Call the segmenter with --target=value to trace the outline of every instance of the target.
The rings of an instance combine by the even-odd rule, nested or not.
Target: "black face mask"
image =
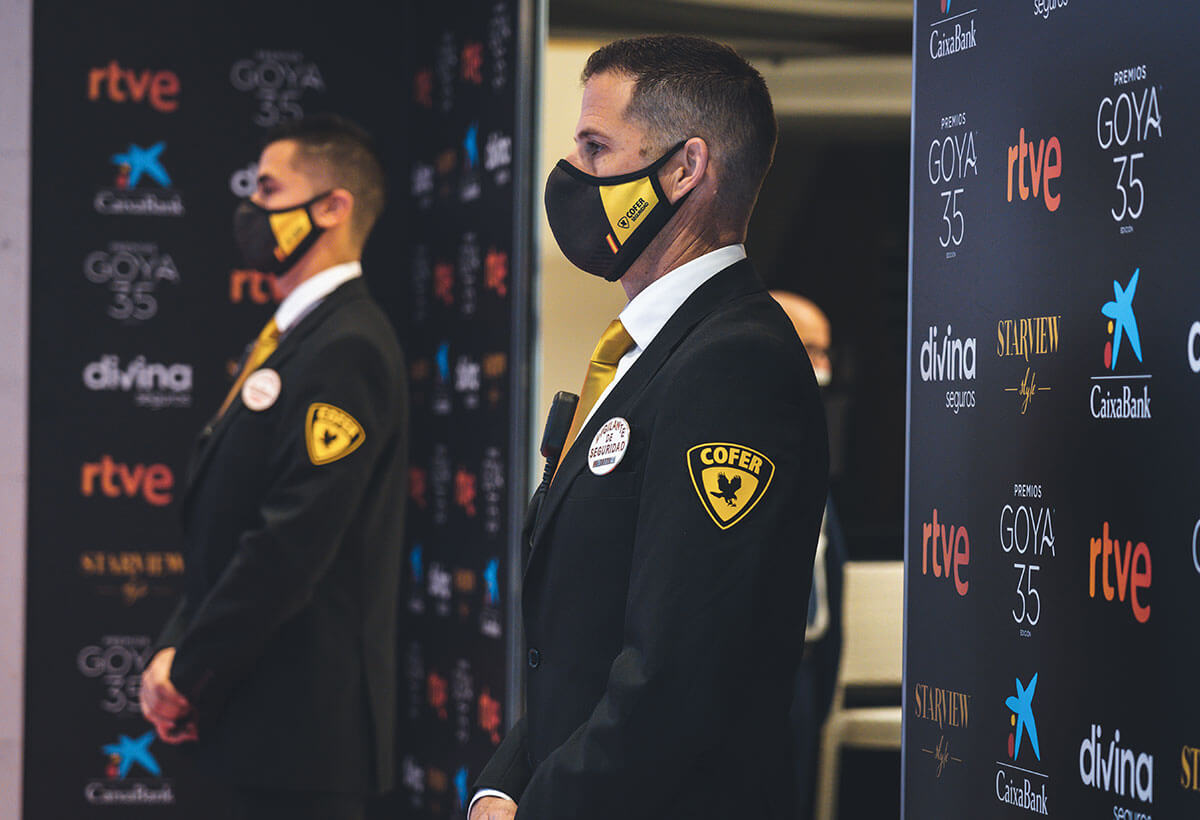
[[[247,199],[235,209],[233,223],[234,237],[242,256],[245,266],[264,273],[278,274],[288,271],[315,243],[324,230],[316,224],[310,207],[333,191],[326,191],[301,204],[277,210],[268,210]]]
[[[560,248],[569,261],[586,272],[614,281],[619,280],[680,207],[690,191],[673,204],[666,198],[656,173],[684,144],[685,140],[678,143],[652,164],[641,170],[617,176],[599,177],[586,174],[565,160],[560,160],[550,174],[545,188],[545,206],[550,227]]]

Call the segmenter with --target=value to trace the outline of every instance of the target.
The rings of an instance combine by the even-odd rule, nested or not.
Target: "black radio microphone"
[[[547,485],[558,465],[573,419],[579,399],[578,395],[565,391],[559,391],[554,397],[548,414],[540,449],[540,453],[547,460],[542,483]]]

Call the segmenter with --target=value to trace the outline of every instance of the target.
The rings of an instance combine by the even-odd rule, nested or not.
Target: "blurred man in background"
[[[808,820],[813,814],[822,728],[829,714],[836,686],[842,646],[842,604],[843,570],[846,559],[845,541],[831,501],[827,501],[815,558],[805,634],[805,649],[796,680],[795,698],[791,715],[796,737],[795,749],[798,820]],[[823,311],[812,301],[787,291],[773,290],[771,294],[787,313],[808,353],[818,383],[824,391],[832,384],[831,325]]]

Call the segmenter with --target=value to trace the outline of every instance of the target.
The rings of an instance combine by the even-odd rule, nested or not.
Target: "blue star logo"
[[[412,573],[415,581],[419,584],[423,582],[424,575],[423,558],[423,547],[419,544],[415,545],[410,554],[410,564]]]
[[[1105,364],[1115,371],[1123,336],[1127,336],[1131,348],[1138,361],[1142,361],[1139,332],[1132,306],[1140,271],[1138,267],[1124,289],[1114,279],[1113,284],[1115,299],[1104,304],[1101,309],[1102,314],[1112,320],[1109,324],[1109,332],[1113,334],[1110,351],[1106,346]]]
[[[468,772],[467,767],[463,766],[457,770],[454,778],[458,801],[458,809],[466,809],[468,805]]]
[[[478,142],[477,138],[478,130],[478,122],[472,122],[468,128],[463,141],[463,147],[466,154],[468,168],[475,168],[478,163]]]
[[[171,186],[171,181],[159,158],[166,146],[165,142],[160,141],[146,149],[132,142],[124,153],[113,154],[110,161],[119,168],[118,184],[127,189],[135,188],[144,173],[164,188]]]
[[[1014,736],[1010,736],[1010,745],[1015,735],[1015,746],[1010,746],[1010,753],[1013,760],[1017,760],[1023,736],[1028,736],[1036,757],[1040,762],[1040,751],[1035,718],[1032,709],[1032,701],[1037,685],[1038,675],[1036,672],[1031,679],[1028,688],[1024,688],[1019,678],[1015,679],[1016,691],[1016,697],[1010,696],[1005,701],[1006,705],[1013,713],[1012,718],[1015,722]]]
[[[487,589],[488,603],[493,606],[497,604],[500,598],[498,573],[499,571],[499,564],[498,559],[494,558],[488,562],[483,574]]]
[[[449,342],[443,342],[438,347],[436,353],[436,361],[441,382],[446,384],[449,380],[449,364],[448,360],[449,350]]]
[[[149,748],[155,738],[155,731],[149,731],[136,739],[132,739],[123,734],[119,735],[117,742],[100,747],[103,753],[115,757],[119,760],[118,779],[124,779],[127,775],[135,762],[152,775],[157,776],[161,775],[161,769],[154,756],[150,753]]]

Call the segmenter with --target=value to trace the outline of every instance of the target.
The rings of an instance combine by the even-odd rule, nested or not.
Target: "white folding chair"
[[[845,707],[846,690],[859,687],[900,689],[902,681],[903,593],[903,561],[855,562],[846,563],[843,600],[843,647],[838,681],[830,714],[823,731],[816,806],[816,820],[836,820],[840,754],[844,747],[872,749],[901,749],[901,706]]]

